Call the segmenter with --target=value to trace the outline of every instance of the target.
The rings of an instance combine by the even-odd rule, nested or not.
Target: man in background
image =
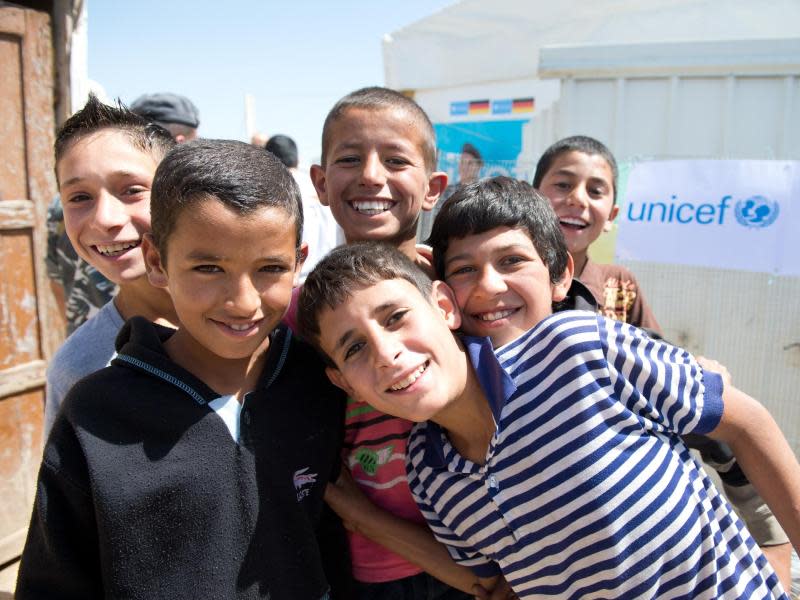
[[[177,143],[187,142],[197,138],[197,130],[199,126],[199,112],[196,106],[189,99],[184,96],[172,93],[156,93],[142,95],[133,102],[130,108],[135,113],[155,123],[168,130]]]
[[[462,147],[461,157],[460,155],[458,170],[459,178],[455,185],[465,185],[477,181],[479,177],[480,171],[484,163],[481,155],[478,149],[470,143],[465,143]]]

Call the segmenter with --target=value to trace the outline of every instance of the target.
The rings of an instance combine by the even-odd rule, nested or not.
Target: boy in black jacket
[[[329,579],[340,575],[332,567],[325,573],[317,535],[322,526],[324,484],[337,475],[344,397],[327,380],[316,354],[280,325],[307,250],[301,243],[302,219],[299,191],[290,173],[270,154],[244,143],[203,140],[180,146],[168,155],[156,172],[151,198],[152,230],[142,244],[151,284],[169,291],[182,326],[175,332],[136,316],[128,322],[117,339],[117,356],[110,366],[80,381],[70,392],[46,445],[31,525],[20,569],[16,598],[228,598],[317,599],[330,597]],[[334,555],[346,558],[345,547],[333,544]]]

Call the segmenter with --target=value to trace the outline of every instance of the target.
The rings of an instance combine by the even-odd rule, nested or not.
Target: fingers
[[[722,377],[723,383],[727,386],[732,384],[732,379],[729,371],[724,365],[713,359],[701,356],[697,356],[696,359],[699,365],[705,370],[717,373]]]

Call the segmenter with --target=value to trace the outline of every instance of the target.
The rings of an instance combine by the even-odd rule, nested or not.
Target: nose
[[[364,159],[361,174],[361,179],[363,184],[369,186],[383,186],[386,180],[385,172],[385,168],[379,156],[375,153],[369,153]]]
[[[400,356],[402,352],[402,345],[396,337],[388,332],[381,332],[374,335],[371,341],[374,351],[374,359],[376,367],[386,367],[394,365],[396,361]]]
[[[576,185],[572,189],[567,197],[567,204],[572,205],[583,207],[588,206],[589,200],[588,195],[584,186]]]
[[[492,265],[484,267],[481,271],[478,283],[478,291],[488,296],[492,296],[503,292],[507,290],[507,286],[503,277]]]
[[[100,227],[104,229],[113,229],[119,227],[124,226],[129,219],[125,206],[117,197],[103,190],[99,195],[95,207],[94,222]]]
[[[226,307],[234,316],[249,317],[258,311],[261,305],[261,295],[248,274],[235,279],[232,283],[228,293],[228,297],[226,301]]]

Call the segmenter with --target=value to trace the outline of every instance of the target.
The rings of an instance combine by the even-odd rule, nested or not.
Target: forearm
[[[410,522],[376,507],[374,510],[362,513],[357,522],[349,521],[353,530],[378,543],[416,565],[443,582],[466,593],[473,593],[473,586],[479,583],[478,577],[468,568],[455,563],[444,545],[437,541],[430,530],[426,525]]]
[[[329,505],[341,518],[347,528],[360,534],[394,552],[449,585],[468,593],[473,593],[473,586],[478,583],[478,578],[470,569],[457,564],[451,557],[445,546],[439,543],[426,525],[407,521],[375,505],[358,487],[347,468],[343,468],[337,481],[329,483],[326,488],[325,499]]]
[[[775,421],[766,409],[759,403],[742,392],[731,386],[726,388],[723,399],[725,408],[722,420],[712,436],[728,443],[746,475],[777,518],[795,548],[800,548],[800,465]]]
[[[743,485],[728,485],[723,479],[723,488],[728,499],[744,522],[753,538],[760,547],[781,581],[785,589],[789,589],[791,578],[791,552],[792,548],[785,533],[780,526],[775,516],[755,489],[753,485],[748,482]]]
[[[786,543],[774,546],[761,546],[761,550],[767,559],[787,592],[791,589],[791,544]]]

